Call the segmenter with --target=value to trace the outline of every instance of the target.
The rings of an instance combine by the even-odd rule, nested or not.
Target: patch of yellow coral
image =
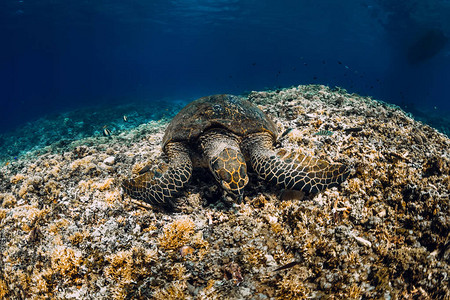
[[[57,246],[52,252],[51,257],[51,261],[52,269],[57,272],[60,272],[63,276],[67,276],[72,277],[78,274],[79,267],[82,262],[82,255],[80,251],[75,249],[70,248],[63,246]]]
[[[0,194],[0,200],[1,206],[5,208],[12,207],[16,204],[17,201],[14,195],[10,193],[4,193]]]
[[[8,288],[5,282],[6,281],[4,281],[0,279],[0,298],[3,299],[6,295],[8,292]]]
[[[168,286],[169,287],[157,289],[154,293],[153,295],[153,299],[162,300],[172,300],[185,299],[187,298],[184,291],[188,290],[187,289],[187,286],[185,281],[177,281],[172,283]]]
[[[158,239],[158,243],[160,247],[166,250],[175,250],[186,244],[191,238],[194,232],[195,226],[192,220],[188,218],[184,218],[177,220],[168,225],[164,226],[163,232]]]
[[[86,180],[81,180],[78,184],[79,187],[82,192],[97,190],[103,191],[109,189],[114,181],[114,178],[109,178],[102,181],[96,182],[92,180],[84,181]]]
[[[17,174],[10,179],[10,182],[13,184],[17,184],[18,182],[23,180],[24,178],[25,180],[25,175],[23,174],[19,174],[21,173]]]
[[[70,223],[71,222],[67,219],[63,218],[54,222],[48,226],[48,231],[52,233],[57,233],[62,229],[66,228]]]
[[[48,208],[40,210],[36,206],[32,205],[21,205],[23,206],[19,206],[12,209],[12,218],[15,220],[20,224],[22,224],[22,229],[26,231],[30,231],[31,230],[30,225],[35,223],[39,218],[42,218],[51,210]]]
[[[157,257],[157,251],[145,249],[141,247],[134,247],[129,250],[120,251],[106,257],[106,260],[111,264],[104,269],[104,273],[108,278],[117,282],[117,286],[113,291],[114,299],[125,299],[127,296],[127,292],[132,284],[141,276],[147,276],[151,273],[150,268],[150,263],[156,261]]]
[[[95,160],[93,156],[87,156],[80,159],[78,159],[74,161],[70,164],[70,167],[72,171],[76,171],[76,170],[87,173],[88,172],[92,169],[95,169],[96,167],[94,163],[91,161]]]

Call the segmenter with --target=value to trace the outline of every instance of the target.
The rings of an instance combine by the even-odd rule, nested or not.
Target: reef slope
[[[243,204],[231,204],[224,200],[212,177],[197,170],[186,190],[178,199],[178,212],[169,213],[145,207],[122,195],[120,182],[150,162],[164,158],[159,147],[168,120],[149,123],[105,137],[88,137],[63,145],[47,147],[0,168],[0,298],[21,299],[184,299],[292,299],[329,297],[333,299],[392,298],[396,299],[431,298],[449,299],[450,229],[449,197],[450,183],[450,139],[430,127],[414,120],[398,108],[341,90],[315,85],[272,91],[249,93],[248,98],[271,116],[284,134],[279,141],[284,148],[351,164],[354,170],[349,179],[339,187],[314,195],[282,190],[263,181],[251,172]]]

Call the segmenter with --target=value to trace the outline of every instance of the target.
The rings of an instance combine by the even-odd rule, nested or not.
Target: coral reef
[[[250,170],[250,180],[242,204],[226,202],[210,174],[199,170],[177,200],[177,211],[169,214],[123,196],[120,182],[151,162],[164,158],[159,146],[168,120],[151,121],[132,129],[123,129],[106,138],[99,134],[41,148],[0,167],[0,298],[13,299],[297,299],[328,297],[332,299],[390,298],[397,299],[424,298],[449,299],[450,241],[450,139],[429,126],[413,120],[397,107],[338,89],[313,84],[275,91],[251,92],[247,98],[272,116],[282,134],[278,143],[286,150],[312,154],[328,160],[345,161],[353,166],[353,174],[341,186],[316,194],[282,190],[261,180]]]
[[[123,105],[111,105],[95,106],[59,114],[50,115],[28,123],[10,132],[0,133],[0,164],[15,161],[17,157],[25,154],[31,151],[39,151],[43,148],[47,147],[56,148],[62,148],[74,141],[93,136],[103,136],[105,127],[113,134],[134,128],[140,124],[147,123],[153,120],[170,119],[188,102],[187,100],[179,101],[161,101],[152,102],[150,106],[147,101],[125,101],[129,104]]]

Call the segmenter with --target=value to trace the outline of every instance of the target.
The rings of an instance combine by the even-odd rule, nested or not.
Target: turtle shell
[[[201,134],[211,128],[223,128],[228,130],[239,136],[245,136],[249,134],[260,132],[267,132],[271,134],[276,141],[277,131],[276,126],[272,120],[262,111],[255,105],[248,101],[236,96],[222,94],[203,97],[190,103],[181,110],[173,119],[166,129],[163,139],[163,148],[170,142],[183,142],[190,143],[195,142]]]

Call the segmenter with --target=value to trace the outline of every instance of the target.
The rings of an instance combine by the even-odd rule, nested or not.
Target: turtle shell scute
[[[163,148],[170,142],[178,142],[193,143],[207,130],[213,128],[223,128],[230,131],[235,134],[243,137],[249,134],[261,132],[267,132],[271,134],[275,140],[277,136],[277,131],[276,126],[268,116],[255,105],[243,98],[231,95],[222,94],[203,97],[190,103],[181,110],[173,119],[166,129],[163,139]]]

